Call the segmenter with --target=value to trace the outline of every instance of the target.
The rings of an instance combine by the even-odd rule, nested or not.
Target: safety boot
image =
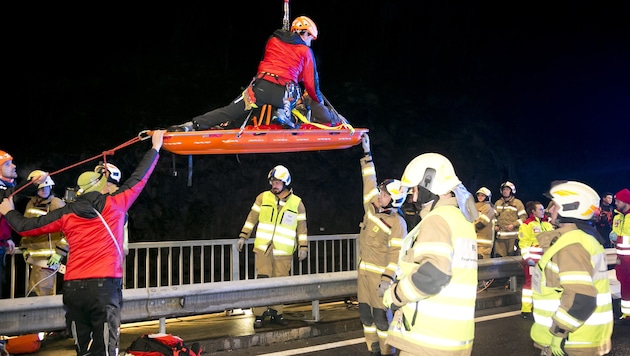
[[[255,319],[254,326],[253,324],[254,329],[258,329],[263,327],[264,326],[263,322],[264,318],[263,316],[256,316]]]
[[[268,311],[270,316],[270,319],[271,323],[279,325],[284,326],[288,325],[288,321],[284,319],[282,314],[277,314],[277,311],[269,307]]]

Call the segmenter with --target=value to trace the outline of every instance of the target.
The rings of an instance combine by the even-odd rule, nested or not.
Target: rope
[[[124,148],[133,144],[144,140],[151,136],[152,132],[150,131],[142,131],[135,137],[113,148],[113,149],[104,151],[100,154],[68,166],[48,174],[48,176],[52,176],[75,167],[83,164],[90,161],[97,159],[102,157],[105,166],[107,162],[107,155],[114,155],[115,151]],[[11,193],[8,198],[12,198],[14,196],[18,193],[34,183],[32,179],[31,181]]]
[[[315,122],[311,122],[298,110],[293,108],[292,113],[292,114],[304,123],[309,124],[323,130],[337,130],[348,129],[352,132],[350,133],[353,134],[355,130],[350,124],[346,121],[339,125],[333,127],[321,124]]]

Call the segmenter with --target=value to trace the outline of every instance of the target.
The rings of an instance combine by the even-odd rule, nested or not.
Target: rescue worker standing
[[[496,233],[495,246],[495,257],[503,257],[515,255],[515,243],[518,236],[518,229],[527,216],[523,202],[515,197],[516,191],[516,187],[511,181],[507,181],[500,186],[502,196],[494,204],[496,220],[495,229]]]
[[[552,223],[559,227],[555,230],[540,233],[537,237],[539,243],[543,250],[543,254],[533,270],[532,282],[534,323],[530,331],[534,346],[543,350],[542,355],[604,355],[611,351],[611,337],[613,329],[612,297],[610,293],[605,252],[602,246],[593,235],[595,228],[590,224],[599,206],[599,196],[594,190],[585,184],[574,181],[567,181],[553,186],[549,192],[554,203],[550,208]]]
[[[30,266],[29,283],[27,296],[34,292],[37,296],[51,295],[56,295],[56,276],[57,270],[48,266],[49,259],[55,255],[57,246],[67,246],[67,243],[62,233],[58,232],[53,232],[37,236],[25,237],[20,240],[20,246],[26,261]],[[61,199],[56,197],[52,189],[55,184],[51,177],[47,177],[45,181],[38,185],[37,194],[28,201],[25,211],[24,216],[28,218],[33,217],[39,217],[45,215],[51,211],[58,209],[67,204]],[[45,174],[40,171],[34,171],[29,174],[28,179]]]
[[[300,261],[307,259],[308,253],[306,210],[301,198],[294,194],[289,186],[291,182],[291,174],[285,166],[278,165],[269,172],[268,179],[271,189],[259,194],[253,204],[240,233],[237,245],[238,251],[241,252],[247,239],[251,236],[252,231],[257,223],[257,228],[253,251],[256,255],[255,266],[257,274],[256,279],[289,276],[294,252],[298,250],[298,257]],[[273,306],[256,307],[252,308],[255,317],[254,328],[262,328],[265,317],[270,316],[271,323],[282,325],[287,325],[288,321],[283,318],[284,305],[277,305]]]
[[[374,355],[394,355],[397,350],[386,343],[387,333],[389,327],[390,317],[385,306],[382,301],[384,293],[395,279],[400,248],[403,238],[407,232],[406,223],[399,209],[406,196],[399,180],[388,179],[377,185],[375,166],[372,159],[368,134],[362,134],[362,147],[365,155],[360,160],[363,183],[363,203],[365,214],[360,225],[359,244],[357,291],[359,313],[368,350]]]
[[[472,354],[475,324],[474,319],[477,290],[477,252],[476,235],[473,223],[478,216],[472,196],[457,177],[450,161],[438,153],[426,153],[415,158],[407,166],[401,179],[402,185],[414,189],[415,200],[422,205],[421,222],[404,238],[400,253],[398,279],[384,294],[383,303],[395,311],[388,333],[387,343],[401,350],[399,355],[468,355]]]
[[[494,208],[491,202],[492,193],[487,187],[480,187],[476,193],[477,201],[475,205],[478,211],[478,217],[474,224],[477,235],[477,240],[478,258],[483,259],[487,259],[491,258],[491,254],[494,242],[494,230],[493,226],[494,222],[495,214]]]
[[[522,297],[521,316],[525,319],[532,319],[532,292],[531,288],[532,278],[532,272],[536,264],[540,259],[543,252],[536,237],[542,232],[553,230],[553,226],[546,219],[544,206],[539,201],[529,201],[526,205],[526,210],[530,216],[519,227],[519,243],[522,259],[522,265],[525,277],[525,281],[522,287]]]
[[[620,323],[630,324],[630,190],[625,188],[616,193],[615,198],[615,202],[617,213],[613,219],[612,230],[610,234],[610,239],[615,242],[615,246],[617,255],[617,259],[615,268],[616,272],[616,276],[621,286],[621,311],[622,315],[620,319]]]
[[[298,16],[292,23],[290,30],[278,29],[271,35],[266,44],[263,57],[259,64],[257,74],[248,87],[234,100],[228,105],[198,116],[183,124],[169,127],[168,131],[182,131],[205,130],[226,122],[231,122],[230,126],[240,126],[247,118],[253,108],[260,108],[267,103],[276,109],[275,114],[281,123],[289,124],[291,116],[291,110],[295,107],[300,96],[300,82],[304,85],[307,95],[305,102],[309,104],[312,111],[313,120],[322,123],[336,124],[342,120],[338,114],[324,105],[324,100],[319,88],[319,79],[314,56],[310,47],[312,41],[318,39],[318,30],[313,20],[305,16]]]
[[[67,330],[71,331],[77,355],[118,355],[122,300],[123,250],[123,230],[126,213],[144,188],[158,160],[165,130],[154,130],[152,136],[152,147],[144,156],[135,170],[116,193],[110,195],[106,186],[106,178],[104,174],[91,171],[82,173],[76,182],[79,187],[77,200],[38,218],[26,218],[14,209],[13,201],[5,198],[0,205],[0,213],[4,214],[11,227],[23,236],[33,236],[60,231],[64,233],[69,245],[69,250],[66,273],[64,276],[63,297]]]

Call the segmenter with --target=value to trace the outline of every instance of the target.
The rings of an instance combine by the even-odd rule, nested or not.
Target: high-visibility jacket
[[[544,347],[550,346],[553,335],[566,337],[565,350],[578,349],[584,352],[603,355],[610,351],[613,326],[612,299],[610,293],[606,259],[604,249],[594,237],[578,229],[572,224],[556,230],[538,235],[545,252],[535,268],[532,285],[534,304],[533,310],[535,322],[530,331],[531,338],[538,345]]]
[[[20,242],[20,246],[22,250],[27,250],[29,255],[36,261],[44,262],[39,267],[46,267],[49,258],[56,253],[56,245],[63,245],[67,248],[67,244],[61,232],[54,232],[37,236],[27,237],[23,237]],[[37,196],[32,198],[27,204],[24,215],[26,217],[39,217],[45,215],[49,212],[65,206],[65,202],[51,194],[47,199],[43,199]]]
[[[512,196],[506,200],[502,197],[496,201],[494,205],[495,211],[495,222],[499,229],[497,233],[497,239],[516,239],[518,234],[518,228],[527,217],[527,213],[521,200],[520,200]],[[514,225],[514,230],[508,232],[505,228],[509,225]]]
[[[307,247],[306,214],[301,198],[290,192],[282,197],[277,196],[270,191],[266,191],[261,193],[252,207],[241,232],[240,237],[248,238],[255,224],[258,223],[254,245],[254,251],[264,253],[271,247],[274,256],[292,256],[298,245]]]
[[[476,202],[475,205],[479,213],[479,215],[477,219],[474,223],[477,234],[477,241],[478,247],[484,246],[491,249],[494,243],[494,225],[495,211],[493,205],[488,201],[483,201],[481,202]]]
[[[404,239],[399,258],[399,281],[395,291],[406,304],[396,311],[388,332],[387,342],[401,350],[415,354],[446,354],[469,355],[472,351],[474,336],[474,317],[477,288],[477,257],[476,234],[472,223],[467,220],[457,206],[455,198],[441,198],[436,205]],[[420,266],[427,263],[438,264],[435,267],[450,274],[450,281],[436,294],[428,295],[422,292],[414,282],[414,275]]]
[[[615,246],[617,255],[617,259],[615,268],[617,277],[621,285],[621,312],[625,315],[630,315],[630,293],[628,293],[629,288],[627,286],[630,282],[630,211],[624,214],[619,212],[613,217],[612,232],[617,235]]]
[[[543,251],[537,239],[539,233],[553,230],[553,226],[548,221],[540,219],[532,215],[522,224],[519,227],[519,246],[523,260],[527,260],[531,259],[538,261],[542,255]]]

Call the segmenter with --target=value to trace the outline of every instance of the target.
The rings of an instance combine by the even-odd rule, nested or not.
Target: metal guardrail
[[[238,308],[248,308],[261,305],[286,304],[312,301],[315,316],[320,300],[346,297],[356,295],[357,270],[307,274],[295,274],[291,276],[266,279],[246,279],[230,281],[196,283],[127,289],[123,290],[123,305],[122,322],[148,321],[160,319],[162,332],[164,318],[198,315]],[[0,335],[15,335],[46,330],[59,330],[65,328],[65,315],[61,295],[8,299],[0,300],[0,314],[2,318],[0,325]],[[486,280],[494,278],[511,278],[511,289],[516,290],[515,280],[517,276],[522,276],[521,258],[518,256],[478,260],[478,280]],[[616,254],[614,249],[607,249],[607,261],[609,265],[614,264]]]

